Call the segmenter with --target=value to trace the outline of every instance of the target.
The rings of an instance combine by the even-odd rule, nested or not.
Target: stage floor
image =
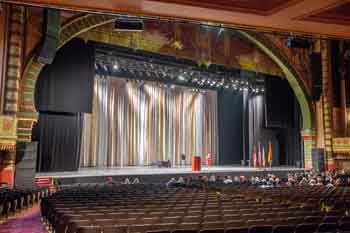
[[[123,167],[95,168],[82,168],[77,171],[69,172],[53,172],[37,173],[36,178],[50,177],[55,178],[68,178],[91,177],[121,176],[131,176],[168,175],[180,175],[182,174],[187,175],[194,174],[192,175],[211,174],[220,174],[242,175],[262,173],[279,173],[298,172],[306,170],[302,168],[290,167],[281,167],[263,168],[259,168],[236,166],[222,166],[202,167],[202,170],[197,172],[193,172],[190,166],[182,167],[161,168],[155,167],[134,167]]]

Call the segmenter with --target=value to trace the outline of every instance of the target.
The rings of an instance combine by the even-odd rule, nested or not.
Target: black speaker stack
[[[322,69],[321,54],[319,53],[312,53],[310,56],[311,67],[312,79],[312,99],[315,101],[319,101],[322,94]]]
[[[325,170],[325,153],[324,149],[320,148],[316,148],[312,149],[312,165],[313,169],[319,172],[324,172]]]
[[[16,153],[15,184],[15,188],[24,189],[30,189],[36,186],[35,183],[36,164],[37,154],[38,143],[36,142],[19,142],[16,146]]]
[[[55,56],[59,41],[60,19],[60,11],[55,9],[46,9],[45,11],[44,32],[45,32],[44,37],[39,50],[38,56],[37,58],[38,62],[45,64],[50,64],[52,63]]]

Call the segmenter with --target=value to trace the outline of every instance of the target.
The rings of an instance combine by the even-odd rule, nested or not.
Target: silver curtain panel
[[[210,152],[214,155],[214,162],[217,155],[217,95],[215,91],[207,90],[203,92],[194,91],[188,88],[177,86],[171,88],[162,86],[153,82],[138,83],[119,78],[102,76],[96,76],[95,81],[93,111],[92,115],[85,115],[85,120],[83,132],[81,166],[86,167],[133,166],[150,165],[159,160],[170,160],[174,166],[180,164],[180,155],[185,153],[188,164],[194,154],[204,157]]]

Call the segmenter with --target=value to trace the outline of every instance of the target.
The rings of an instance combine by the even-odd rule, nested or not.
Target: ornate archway
[[[303,121],[303,130],[302,134],[304,138],[304,144],[305,166],[309,167],[311,163],[311,156],[313,125],[313,117],[311,103],[307,90],[295,68],[291,64],[286,56],[270,41],[262,36],[255,34],[242,31],[238,31],[240,35],[248,41],[256,46],[275,62],[282,70],[296,95],[301,109]],[[37,120],[38,116],[37,112],[35,108],[34,97],[35,87],[37,79],[44,65],[36,61],[34,55],[29,61],[24,71],[23,76],[20,82],[19,107],[19,112],[17,113],[18,123],[17,135],[19,141],[30,141],[33,123]],[[60,48],[73,38],[96,27],[112,22],[115,18],[111,16],[97,15],[88,14],[74,19],[70,21],[61,28],[59,44],[58,50]]]

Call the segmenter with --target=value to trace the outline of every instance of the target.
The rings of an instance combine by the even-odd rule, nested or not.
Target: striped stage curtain
[[[194,91],[186,87],[176,86],[172,88],[161,86],[154,82],[133,82],[120,78],[104,76],[95,76],[93,111],[92,115],[85,115],[82,142],[81,167],[147,166],[160,160],[170,160],[174,166],[180,164],[180,154],[186,155],[186,160],[189,164],[192,156],[197,155],[205,157],[210,151],[214,156],[214,162],[218,151],[217,114],[217,95],[216,91],[207,90],[202,92]]]

